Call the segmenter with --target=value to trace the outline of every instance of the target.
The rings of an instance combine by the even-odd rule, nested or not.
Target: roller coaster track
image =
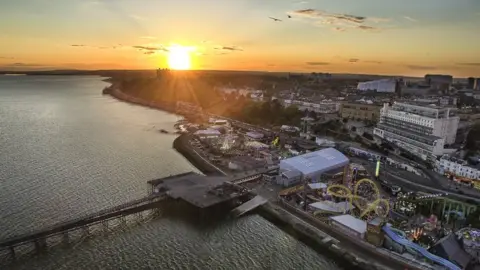
[[[349,188],[344,185],[332,185],[327,188],[327,191],[331,196],[348,200],[348,202],[356,207],[361,211],[359,217],[361,218],[373,212],[378,216],[385,218],[388,214],[390,209],[389,201],[381,198],[380,193],[374,182],[369,179],[364,178],[360,180],[355,184],[353,193]],[[360,195],[359,194],[359,189],[363,184],[367,184],[371,186],[374,192],[374,195],[372,199],[366,198]]]

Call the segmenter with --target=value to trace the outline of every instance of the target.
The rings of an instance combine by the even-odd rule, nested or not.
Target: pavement
[[[455,199],[474,203],[472,202],[480,203],[480,192],[471,188],[463,187],[456,187],[452,181],[436,173],[425,168],[423,170],[424,172],[429,178],[422,177],[404,170],[392,167],[388,165],[380,169],[380,178],[382,178],[388,182],[401,187],[405,190],[414,191],[420,191],[430,193],[448,193],[448,197]],[[375,163],[362,159],[356,158],[352,158],[353,161],[362,164],[369,173],[370,175],[374,175],[375,167]],[[378,188],[380,184],[376,182]]]
[[[434,181],[443,189],[451,193],[455,193],[462,194],[469,196],[475,197],[480,199],[480,190],[475,189],[464,185],[463,184],[459,184],[450,180],[446,177],[425,168],[421,169]]]

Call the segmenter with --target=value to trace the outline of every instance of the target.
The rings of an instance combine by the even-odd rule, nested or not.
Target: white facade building
[[[459,117],[454,116],[454,109],[428,106],[422,106],[411,104],[397,102],[392,105],[386,103],[380,112],[380,120],[377,126],[374,130],[374,135],[378,136],[397,145],[415,155],[420,157],[425,160],[429,159],[432,160],[436,157],[444,153],[444,144],[454,144],[459,122]]]
[[[396,87],[396,80],[392,79],[380,79],[382,80],[378,80],[363,82],[358,83],[357,88],[357,90],[362,91],[373,91],[387,93],[395,93]]]
[[[478,180],[480,180],[480,170],[476,168],[469,166],[465,160],[456,159],[445,155],[441,159],[437,160],[435,168],[437,172],[442,174],[447,173],[454,174],[452,175]]]
[[[297,106],[299,110],[305,111],[306,110],[310,111],[314,111],[317,113],[335,113],[339,111],[340,109],[341,104],[338,102],[327,100],[319,102],[313,103],[315,102],[309,102],[297,100],[293,100],[289,99],[291,100],[284,100],[283,103],[285,107],[287,107],[293,105]]]

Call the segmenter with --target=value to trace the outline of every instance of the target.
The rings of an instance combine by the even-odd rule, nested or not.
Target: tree
[[[474,125],[470,130],[466,138],[466,141],[465,148],[472,151],[477,150],[477,142],[480,138],[480,125]]]

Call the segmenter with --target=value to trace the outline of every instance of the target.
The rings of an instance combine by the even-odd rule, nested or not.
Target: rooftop
[[[148,183],[153,185],[158,192],[165,192],[170,197],[174,199],[180,199],[200,208],[206,208],[232,199],[243,195],[240,191],[225,183],[232,178],[222,176],[208,177],[192,172],[180,174],[150,181]]]
[[[349,163],[349,159],[339,151],[333,148],[324,149],[312,152],[294,157],[282,160],[280,163],[289,167],[292,167],[297,170],[306,175],[316,172],[322,173],[342,167]]]
[[[365,233],[367,229],[367,223],[364,221],[356,218],[350,215],[341,215],[339,216],[330,217],[330,219],[331,219],[359,233]]]

